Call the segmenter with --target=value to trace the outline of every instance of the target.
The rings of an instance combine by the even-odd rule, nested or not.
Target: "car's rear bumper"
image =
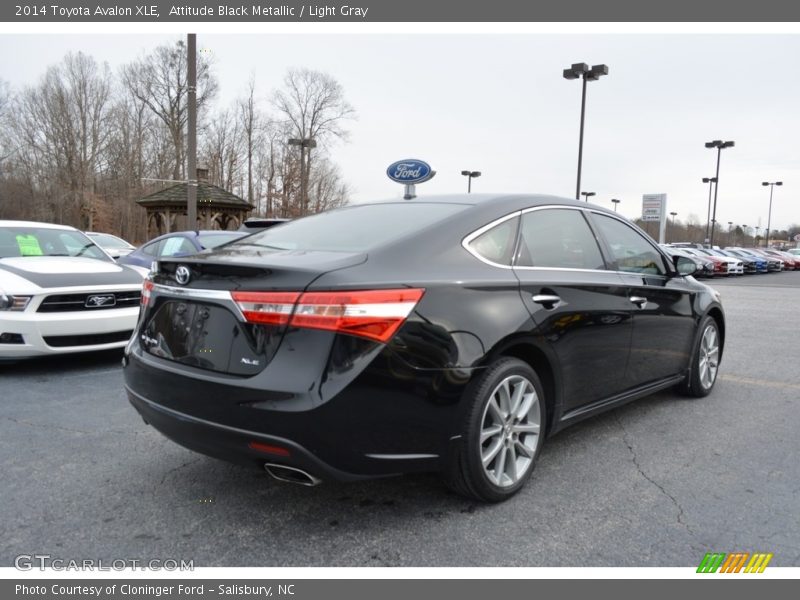
[[[339,470],[330,465],[296,442],[285,438],[214,423],[161,406],[142,397],[126,386],[129,400],[145,421],[171,440],[191,450],[230,462],[261,467],[268,463],[285,465],[300,469],[322,480],[353,481],[370,477]],[[251,444],[257,447],[277,449],[271,452],[252,448]],[[286,452],[277,453],[278,448]]]

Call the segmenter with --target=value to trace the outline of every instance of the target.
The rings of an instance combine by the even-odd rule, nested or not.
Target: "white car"
[[[138,316],[143,279],[146,270],[119,265],[80,231],[72,227],[32,222],[0,220],[0,361],[47,355],[100,350],[124,347],[130,336]]]
[[[92,232],[84,232],[87,236],[113,258],[117,259],[134,251],[137,248],[123,239],[108,233]]]

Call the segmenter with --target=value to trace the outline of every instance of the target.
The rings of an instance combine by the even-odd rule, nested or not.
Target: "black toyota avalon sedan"
[[[583,418],[672,386],[690,396],[706,396],[715,384],[725,336],[725,322],[718,294],[692,277],[696,263],[684,257],[670,258],[638,228],[614,213],[592,205],[548,196],[495,196],[474,194],[356,205],[292,221],[195,256],[160,260],[145,283],[139,322],[123,358],[127,396],[145,421],[179,444],[205,454],[266,469],[276,478],[312,486],[326,479],[348,481],[422,471],[438,471],[455,491],[488,502],[502,501],[518,491],[530,477],[545,437]]]

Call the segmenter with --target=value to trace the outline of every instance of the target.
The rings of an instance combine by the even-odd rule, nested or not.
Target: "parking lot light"
[[[711,229],[709,241],[709,246],[713,246],[714,236],[714,230],[713,225],[716,220],[716,214],[718,191],[718,187],[720,164],[721,152],[723,149],[733,147],[736,143],[733,141],[712,140],[714,141],[704,143],[706,148],[716,148],[718,152],[717,159],[714,192],[714,196],[713,211],[711,221],[712,226]]]
[[[465,175],[468,179],[468,193],[471,193],[471,180],[481,176],[481,172],[479,171],[462,170],[461,173],[464,177]]]
[[[588,204],[589,198],[597,194],[594,192],[587,192],[583,191],[585,192],[580,192],[580,195],[583,195],[585,198],[585,200]]]
[[[678,213],[674,211],[669,213],[672,218],[671,236],[674,242],[674,233],[675,221],[675,217]]]
[[[705,245],[709,243],[709,232],[711,220],[711,205],[713,184],[717,181],[716,177],[705,178],[705,177],[701,179],[703,183],[709,183],[709,191],[707,213],[707,221],[706,232],[704,241]]]
[[[599,78],[608,74],[609,70],[608,66],[603,64],[595,65],[590,68],[588,64],[584,63],[574,63],[567,69],[563,69],[563,77],[568,80],[582,79],[581,113],[580,120],[579,147],[576,190],[576,200],[580,200],[580,197],[583,145],[587,81],[597,81]]]
[[[611,201],[614,205],[614,211],[617,212],[617,209],[618,205],[621,201],[620,199],[612,198]]]
[[[762,182],[762,186],[770,186],[770,199],[769,204],[768,223],[766,231],[765,243],[765,247],[769,247],[770,232],[771,222],[771,212],[774,186],[782,186],[782,181],[775,182]]]

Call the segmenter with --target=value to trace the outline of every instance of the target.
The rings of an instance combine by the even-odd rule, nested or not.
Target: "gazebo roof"
[[[198,182],[197,199],[198,208],[205,206],[236,208],[246,210],[251,210],[255,207],[238,196],[210,183]],[[138,199],[137,204],[147,208],[154,208],[160,206],[186,206],[188,194],[188,183],[180,183]]]

